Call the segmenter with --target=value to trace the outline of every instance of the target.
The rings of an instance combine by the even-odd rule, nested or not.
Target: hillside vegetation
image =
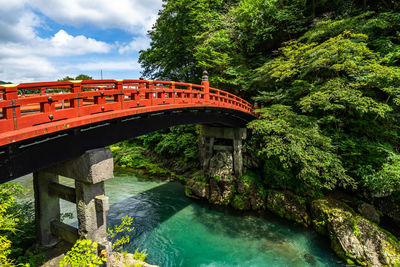
[[[297,0],[234,0],[200,1],[170,0],[165,2],[159,18],[150,33],[151,47],[141,52],[140,61],[148,78],[173,80],[200,83],[202,70],[206,69],[209,73],[211,85],[237,94],[262,106],[260,118],[250,123],[251,137],[248,144],[252,152],[264,161],[260,169],[265,186],[302,192],[309,190],[325,192],[340,189],[357,192],[364,196],[386,196],[400,192],[399,115],[400,93],[400,2],[392,0],[319,0],[315,1]],[[166,142],[171,146],[180,139],[168,137],[168,131],[150,138],[152,146],[161,151]],[[171,131],[172,136],[178,134],[176,129]],[[192,159],[194,154],[184,151]]]

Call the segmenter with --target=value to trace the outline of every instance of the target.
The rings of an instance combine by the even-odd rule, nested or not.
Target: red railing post
[[[140,100],[141,88],[141,84],[139,84],[138,83],[137,88],[135,93],[131,93],[130,99],[135,101],[137,106],[141,105],[140,104]]]
[[[98,105],[100,106],[101,104],[103,108],[105,106],[103,106],[106,102],[105,100],[104,89],[101,89],[98,91],[100,95],[94,96],[94,104]]]
[[[19,103],[17,102],[18,98],[17,90],[17,86],[8,87],[4,86],[7,88],[5,88],[3,96],[4,100],[8,101],[7,104],[12,107],[7,107],[3,108],[3,117],[6,119],[13,119],[14,125],[14,130],[18,129],[18,118],[21,117],[21,108]]]
[[[205,71],[204,70],[202,78],[202,82],[204,93],[204,100],[207,104],[210,100],[209,85],[208,75],[208,73],[209,72]]]
[[[161,86],[164,87],[161,92],[159,95],[157,92],[157,96],[158,95],[162,96],[160,97],[162,105],[163,104],[165,104],[165,96],[166,94],[164,85]]]
[[[50,113],[55,111],[55,102],[53,100],[51,96],[49,96],[47,102],[41,102],[40,105],[40,111],[44,113]]]
[[[173,104],[175,104],[175,99],[176,95],[175,88],[175,82],[171,82],[172,95],[173,99]]]
[[[114,101],[120,103],[120,109],[122,110],[124,108],[124,104],[123,106],[125,95],[123,89],[123,80],[116,80],[115,87],[117,89],[117,93],[118,94],[114,95]]]
[[[74,95],[74,99],[70,99],[70,104],[71,108],[74,108],[78,117],[82,116],[81,115],[81,109],[83,105],[83,100],[81,97],[82,88],[81,81],[70,81],[72,82],[72,86],[71,91]]]
[[[188,90],[190,90],[190,94],[189,92],[190,96],[189,103],[192,103],[193,101],[193,89],[192,84],[190,84]]]
[[[147,84],[147,87],[150,91],[150,101],[152,107],[153,105],[153,85],[152,87],[153,81],[151,80],[149,80]]]

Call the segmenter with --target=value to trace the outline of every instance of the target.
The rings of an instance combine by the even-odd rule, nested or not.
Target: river
[[[116,168],[115,173],[115,178],[105,182],[106,195],[109,196],[111,208],[107,215],[107,222],[110,227],[120,223],[122,217],[129,214],[133,219],[135,229],[130,233],[131,241],[126,247],[127,252],[132,252],[136,249],[145,250],[148,254],[146,261],[152,264],[163,266],[290,266],[344,266],[331,250],[327,239],[322,238],[312,231],[280,219],[270,214],[259,215],[239,213],[230,209],[216,209],[207,204],[187,198],[184,193],[184,188],[181,184],[174,182],[156,181],[138,177],[130,171]],[[76,213],[74,205],[61,200],[61,211],[75,214],[73,219],[67,219],[67,223],[76,225]],[[32,176],[28,175],[14,181],[32,189]],[[71,179],[63,178],[61,182],[68,185],[74,184]],[[27,198],[34,197],[31,190]]]

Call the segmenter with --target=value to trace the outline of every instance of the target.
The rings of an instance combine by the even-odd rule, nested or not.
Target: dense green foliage
[[[299,114],[303,114],[317,123],[321,130],[323,135],[330,139],[335,149],[334,153],[341,159],[341,164],[349,175],[359,184],[369,191],[384,194],[400,190],[398,174],[394,175],[397,169],[398,126],[397,122],[399,100],[398,89],[400,85],[400,68],[388,63],[393,60],[393,52],[388,52],[391,60],[380,53],[375,52],[368,47],[368,36],[364,34],[356,34],[345,30],[340,34],[319,42],[307,42],[291,41],[279,51],[279,56],[268,62],[258,69],[259,75],[258,79],[260,83],[268,84],[257,99],[267,105],[282,104],[289,106]]]
[[[196,164],[196,165],[192,167],[196,167],[198,160],[198,156],[197,154],[198,148],[197,135],[198,131],[196,129],[194,125],[172,127],[164,131],[160,131],[142,136],[141,139],[143,142],[144,146],[151,150],[152,152],[157,154],[166,158],[175,158],[178,162],[178,164]]]
[[[400,191],[399,125],[398,120],[400,97],[400,3],[393,0],[341,0],[329,1],[325,0],[311,1],[260,0],[202,1],[167,0],[156,23],[150,33],[151,47],[141,53],[140,60],[147,77],[198,82],[203,69],[209,70],[211,86],[227,90],[255,100],[266,108],[260,110],[261,117],[249,124],[252,134],[250,149],[263,160],[263,182],[276,188],[326,190],[341,188],[356,190],[373,196],[388,195]],[[168,139],[159,139],[156,135],[147,142],[157,151],[167,151]]]
[[[93,267],[104,264],[107,259],[101,254],[97,256],[97,252],[98,244],[91,240],[85,239],[77,240],[77,241],[71,249],[66,254],[59,264],[61,266],[70,266],[75,267],[84,266]]]
[[[130,239],[128,233],[133,231],[135,227],[131,227],[132,225],[133,218],[127,215],[122,218],[120,225],[115,225],[113,229],[108,228],[107,231],[107,237],[109,241],[113,243],[112,246],[112,250],[114,251],[118,251],[122,252],[124,244],[130,243]],[[117,238],[120,233],[124,233],[125,235],[121,237]]]
[[[25,189],[19,185],[8,183],[0,184],[0,262],[7,266],[22,265],[35,266],[40,264],[44,258],[42,254],[38,253],[37,248],[32,247],[35,242],[36,237],[34,219],[34,211],[32,202],[16,202],[16,196],[23,194]]]
[[[110,148],[113,154],[115,164],[122,167],[127,167],[135,169],[139,171],[142,170],[149,176],[156,178],[161,178],[181,180],[183,181],[186,179],[182,176],[177,174],[173,171],[164,167],[157,158],[154,154],[149,154],[143,144],[141,140],[134,139],[132,140],[126,141],[110,146]]]
[[[104,249],[98,254],[98,243],[88,239],[78,239],[73,246],[66,254],[60,262],[60,266],[71,266],[75,267],[84,266],[101,266],[107,262],[112,265],[119,264],[117,265],[130,266],[125,262],[123,263],[115,260],[110,262],[110,258],[107,257],[107,253]],[[108,241],[112,242],[112,250],[108,253],[118,255],[120,252],[125,257],[127,253],[124,249],[124,245],[130,243],[129,232],[133,232],[134,228],[133,226],[132,228],[133,218],[127,215],[121,219],[121,223],[111,228],[107,228],[107,235]],[[132,258],[135,260],[141,261],[141,263],[136,263],[135,266],[144,266],[144,261],[148,254],[142,251],[135,250],[134,254],[132,254]]]
[[[190,170],[194,170],[199,168],[198,151],[198,142],[197,138],[198,130],[194,125],[184,125],[182,126],[172,127],[168,129],[144,135],[138,138],[116,144],[110,147],[113,153],[115,162],[119,165],[139,169],[146,169],[148,173],[157,176],[165,176],[180,180],[185,178],[175,173],[183,173]]]
[[[257,155],[265,160],[264,172],[266,177],[270,177],[269,183],[273,186],[278,185],[294,190],[305,185],[316,188],[320,188],[333,189],[339,181],[345,186],[354,184],[354,181],[347,175],[338,156],[334,153],[334,149],[330,139],[322,134],[317,124],[307,116],[299,115],[292,111],[289,106],[277,105],[272,105],[271,107],[263,109],[260,119],[254,121],[249,124],[249,128],[253,131],[252,148],[256,151]],[[297,182],[298,178],[302,183]]]

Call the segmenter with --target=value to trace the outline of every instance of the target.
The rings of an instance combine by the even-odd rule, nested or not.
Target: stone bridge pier
[[[79,238],[86,238],[95,241],[99,244],[99,251],[105,249],[111,252],[111,244],[107,239],[106,232],[107,228],[106,223],[106,212],[109,208],[108,198],[104,193],[104,181],[113,177],[113,158],[111,152],[108,148],[101,148],[99,149],[89,150],[79,157],[67,161],[39,171],[34,174],[33,178],[35,198],[35,216],[38,240],[42,246],[50,246],[54,245],[61,239],[69,242],[73,244]],[[60,220],[60,198],[76,204],[78,223],[78,229],[63,223]],[[70,178],[75,179],[75,187],[69,187],[59,183],[59,175]]]
[[[231,175],[240,178],[243,174],[242,140],[246,139],[247,135],[246,128],[213,127],[212,126],[202,125],[201,127],[199,143],[199,149],[200,159],[203,175],[213,176],[215,169],[221,170],[226,175]],[[229,155],[220,161],[220,166],[215,166],[218,160],[215,161],[211,160],[219,155]]]

